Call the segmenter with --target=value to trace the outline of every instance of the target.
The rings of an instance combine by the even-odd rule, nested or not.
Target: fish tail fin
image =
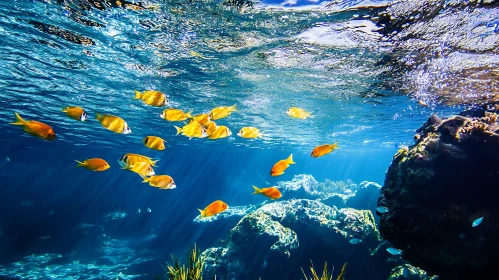
[[[255,189],[254,190],[253,194],[260,194],[261,193],[261,189],[260,189],[255,186],[251,186]]]
[[[175,127],[177,131],[176,136],[178,135],[183,131],[182,128],[180,128],[176,126],[173,127]]]
[[[126,164],[124,165],[123,165],[121,169],[127,170],[131,170],[131,165],[127,164]]]
[[[236,111],[236,106],[237,104],[232,105],[234,106],[230,106],[230,110],[232,111]]]
[[[77,160],[74,160],[78,163],[76,167],[81,167],[85,166],[85,163],[83,162],[81,162]]]
[[[185,114],[186,118],[193,119],[192,115],[191,115],[193,112],[193,110],[190,111]]]
[[[338,148],[338,147],[337,143],[334,143],[330,145],[330,148],[333,150]]]
[[[201,218],[202,217],[206,217],[205,211],[200,209],[198,209],[200,213]]]
[[[100,121],[102,118],[102,116],[98,113],[96,113],[96,119]]]
[[[293,162],[292,154],[290,154],[290,155],[286,160],[287,163],[290,164],[295,164],[294,160]]]
[[[149,182],[149,178],[148,177],[141,174],[139,174],[142,178],[143,179],[142,183],[146,183]]]
[[[258,133],[257,137],[260,138],[265,138],[262,136],[265,136],[261,133],[262,132]]]
[[[135,99],[141,99],[142,95],[142,93],[136,90],[134,90],[135,94],[134,100]]]
[[[19,114],[15,112],[16,121],[9,124],[14,125],[25,126],[27,123],[24,119],[23,120]]]
[[[62,112],[67,112],[69,108],[70,107],[64,107],[62,110]]]

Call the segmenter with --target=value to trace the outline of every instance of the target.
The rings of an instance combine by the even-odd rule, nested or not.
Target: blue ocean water
[[[334,13],[318,13],[314,11],[270,11],[263,4],[258,13],[243,12],[228,8],[217,2],[149,1],[143,4],[153,8],[135,11],[114,6],[102,9],[92,4],[100,1],[48,1],[1,1],[0,6],[0,108],[0,276],[29,279],[150,279],[163,273],[162,264],[170,260],[170,254],[182,256],[195,242],[202,250],[220,243],[241,217],[217,220],[210,223],[196,223],[199,209],[220,198],[231,207],[257,205],[267,200],[262,196],[252,195],[252,184],[259,187],[274,186],[304,174],[313,176],[318,182],[331,181],[375,182],[382,185],[386,170],[399,147],[410,144],[415,130],[434,112],[446,116],[459,110],[434,104],[421,108],[411,97],[389,89],[379,74],[383,68],[375,63],[383,56],[382,51],[365,47],[319,46],[298,40],[297,36],[312,28],[356,18],[370,12],[357,10]],[[216,123],[228,126],[234,134],[227,139],[193,139],[175,135],[174,124],[160,119],[159,114],[164,108],[151,107],[133,99],[135,90],[155,89],[167,94],[172,106],[195,114],[207,112],[216,107],[237,104],[237,111]],[[173,190],[159,190],[142,183],[138,175],[121,169],[117,161],[126,153],[138,153],[159,159],[155,173],[172,175],[178,187]],[[27,120],[41,121],[53,126],[58,139],[50,142],[36,138],[9,124],[14,121],[14,111]],[[119,135],[103,128],[94,117],[96,113],[117,115],[125,119],[132,129],[132,135]],[[104,158],[112,167],[104,172],[93,172],[76,167],[75,161],[95,157]],[[85,107],[90,118],[84,122],[73,121],[60,111],[69,105]],[[160,136],[167,141],[166,151],[156,151],[145,148],[140,139],[148,135]],[[274,163],[292,154],[295,162],[282,176],[272,177],[269,173]],[[337,142],[339,149],[321,158],[311,158],[310,153],[316,145]],[[235,135],[244,126],[257,126],[265,135],[264,139],[242,139]],[[292,105],[311,111],[314,118],[303,120],[290,118],[285,112]],[[70,32],[91,40],[92,44],[86,45],[71,40]],[[290,3],[285,6],[321,5],[319,2]],[[345,1],[344,8],[356,5],[362,1]],[[265,3],[279,6],[280,2]]]

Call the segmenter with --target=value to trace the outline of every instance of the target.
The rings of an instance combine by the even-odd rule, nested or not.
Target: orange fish
[[[270,172],[271,176],[278,176],[283,174],[285,169],[286,170],[289,166],[291,164],[295,164],[295,162],[293,162],[292,155],[292,153],[287,159],[278,161],[273,167]]]
[[[311,155],[313,157],[320,157],[332,152],[333,151],[338,148],[338,146],[335,142],[334,144],[327,144],[315,147],[312,152]]]
[[[264,188],[260,189],[255,186],[253,186],[254,190],[253,194],[262,194],[272,200],[278,199],[282,197],[282,195],[280,191],[277,188],[273,187]]]
[[[100,158],[93,158],[85,160],[82,162],[76,160],[76,162],[79,164],[75,167],[83,167],[89,170],[96,171],[104,171],[110,168],[110,165],[104,160]]]
[[[176,188],[176,185],[172,177],[171,177],[167,175],[156,175],[148,178],[146,176],[142,176],[143,180],[143,183],[149,183],[150,186],[156,187],[160,189],[172,189]]]
[[[142,140],[145,146],[151,149],[160,151],[165,149],[165,145],[164,142],[166,141],[161,138],[156,136],[147,136]]]
[[[204,210],[198,209],[200,211],[201,217],[201,218],[206,217],[212,216],[220,213],[228,209],[228,205],[224,202],[220,200],[217,200],[208,205]]]
[[[158,91],[152,90],[147,90],[142,93],[136,90],[135,91],[135,98],[133,99],[139,99],[143,101],[146,104],[153,106],[159,107],[164,106],[168,104],[168,101],[165,95],[165,94],[162,93]]]
[[[23,126],[23,130],[28,133],[32,135],[43,139],[51,141],[56,139],[56,135],[52,128],[48,125],[37,121],[32,120],[28,121],[23,120],[16,112],[15,114],[16,118],[16,122],[10,123],[12,125]]]
[[[72,106],[68,106],[61,111],[64,112],[69,116],[69,117],[78,121],[84,121],[87,119],[87,115],[85,110],[83,108],[79,107]]]

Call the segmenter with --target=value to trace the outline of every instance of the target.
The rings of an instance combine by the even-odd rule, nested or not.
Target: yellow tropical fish
[[[161,118],[166,120],[169,121],[182,121],[192,117],[191,115],[192,111],[187,113],[184,113],[182,110],[178,109],[165,109],[160,115]]]
[[[428,107],[428,104],[421,100],[418,100],[418,104],[421,106],[426,107]]]
[[[155,175],[152,165],[146,162],[136,162],[132,164],[121,168],[127,170],[128,170],[136,173],[142,176],[151,176]]]
[[[253,194],[261,194],[271,199],[272,200],[278,199],[282,197],[282,193],[275,187],[271,187],[265,188],[260,189],[255,186],[253,186],[254,190]]]
[[[150,164],[151,166],[155,166],[155,164],[160,160],[153,160],[152,158],[138,154],[128,153],[124,155],[117,162],[121,165],[119,166],[125,167],[127,166],[132,165],[137,162],[145,162]]]
[[[232,112],[236,111],[236,105],[232,105],[234,106],[226,106],[214,108],[210,113],[209,116],[211,120],[215,120],[223,118],[229,116]]]
[[[205,57],[203,55],[199,53],[194,51],[190,51],[190,55],[194,57],[198,57],[203,58]]]
[[[75,167],[83,167],[89,170],[96,171],[104,171],[110,168],[110,165],[104,160],[100,158],[93,158],[85,160],[82,162],[76,160],[76,162],[79,164]]]
[[[38,137],[42,139],[51,141],[56,139],[56,135],[52,128],[48,125],[34,120],[26,121],[20,117],[20,115],[16,113],[14,113],[16,117],[16,121],[12,123],[9,124],[13,125],[22,126],[24,131],[34,136]]]
[[[224,126],[219,126],[210,134],[209,134],[208,138],[214,140],[214,139],[218,139],[225,138],[231,135],[232,135],[232,133],[228,127]]]
[[[220,213],[228,209],[228,205],[224,202],[220,200],[217,200],[208,205],[204,210],[198,209],[200,211],[201,217],[202,218],[212,216]]]
[[[271,176],[278,176],[283,174],[285,169],[286,170],[289,166],[291,164],[295,164],[295,162],[293,162],[292,153],[287,159],[278,161],[273,167],[270,172]]]
[[[101,124],[103,126],[107,129],[117,133],[124,134],[129,134],[132,132],[125,120],[119,117],[111,115],[101,115],[97,113],[96,118]]]
[[[211,121],[210,122],[206,127],[205,125],[206,131],[208,136],[210,136],[217,130],[217,126],[215,122]]]
[[[292,107],[288,109],[286,113],[290,116],[295,118],[306,119],[307,117],[311,117],[311,114],[308,112],[300,108],[294,107]]]
[[[161,138],[156,136],[147,136],[142,140],[145,146],[151,149],[160,151],[165,149],[165,145],[164,142],[166,141]]]
[[[142,175],[143,179],[143,183],[149,183],[150,186],[156,187],[160,189],[172,189],[176,188],[176,185],[172,177],[171,177],[167,175],[156,175],[148,178]]]
[[[259,129],[255,127],[244,127],[236,134],[240,137],[245,138],[256,138],[258,137],[263,138],[263,136]]]
[[[136,90],[135,91],[135,98],[133,99],[139,99],[143,101],[146,104],[153,106],[160,107],[164,106],[168,104],[168,101],[165,95],[165,94],[162,93],[158,91],[153,90],[149,90],[145,91],[142,93]]]
[[[327,144],[315,147],[312,152],[311,155],[313,157],[320,157],[332,152],[333,151],[338,148],[338,146],[335,142],[334,144]]]
[[[200,114],[195,116],[191,119],[194,121],[195,121],[199,122],[202,125],[206,127],[213,122],[210,119],[209,114]]]
[[[194,137],[195,138],[203,138],[208,136],[205,129],[200,123],[194,121],[190,123],[181,128],[174,126],[175,127],[177,131],[176,135],[180,134],[181,133],[184,135],[189,137],[190,139]]]
[[[84,121],[87,119],[87,115],[85,110],[83,108],[79,107],[72,106],[68,106],[61,111],[64,112],[69,116],[69,117],[78,121]]]

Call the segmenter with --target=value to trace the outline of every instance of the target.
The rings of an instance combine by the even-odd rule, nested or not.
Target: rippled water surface
[[[84,275],[82,279],[101,277],[131,277],[138,274],[150,280],[172,253],[183,254],[190,244],[197,242],[205,249],[226,236],[235,221],[208,227],[194,222],[198,209],[219,198],[234,206],[259,205],[264,199],[251,195],[253,185],[266,186],[292,180],[294,175],[311,173],[318,181],[331,180],[375,181],[382,184],[385,171],[398,147],[411,143],[414,132],[433,111],[446,116],[457,110],[434,104],[421,108],[413,98],[392,90],[395,75],[383,60],[392,45],[375,31],[379,28],[369,20],[376,8],[362,8],[383,6],[387,1],[342,1],[325,8],[325,2],[309,1],[266,2],[237,8],[218,1],[145,1],[139,5],[124,1],[107,5],[98,1],[45,0],[41,1],[0,1],[0,141],[1,171],[0,209],[6,214],[0,218],[1,275],[21,275],[16,266],[30,267],[21,276],[35,275],[40,278],[56,275],[62,279]],[[167,93],[171,106],[199,114],[218,106],[237,105],[237,111],[216,123],[229,126],[233,133],[231,137],[214,141],[176,136],[173,124],[158,117],[164,108],[151,107],[133,99],[135,90],[155,89]],[[175,178],[178,189],[161,193],[143,184],[136,174],[120,170],[116,162],[125,152],[136,152],[160,159],[156,174],[168,174]],[[18,127],[8,125],[14,118],[15,111],[28,120],[38,120],[51,125],[57,133],[57,141],[46,142],[25,133]],[[132,135],[119,135],[105,129],[94,118],[96,113],[117,115],[125,119],[132,129]],[[103,157],[112,165],[109,171],[97,173],[74,168],[74,161],[93,157]],[[276,161],[287,157],[292,152],[297,163],[279,178],[270,177],[269,170]],[[60,111],[68,105],[85,107],[90,117],[86,122],[75,122]],[[164,152],[149,151],[140,141],[147,135],[157,135],[168,141]],[[316,145],[337,142],[340,148],[332,154],[317,160],[308,155]],[[265,139],[249,140],[235,136],[243,126],[256,126],[262,130]],[[293,105],[312,112],[312,119],[300,120],[291,118],[284,113]]]

